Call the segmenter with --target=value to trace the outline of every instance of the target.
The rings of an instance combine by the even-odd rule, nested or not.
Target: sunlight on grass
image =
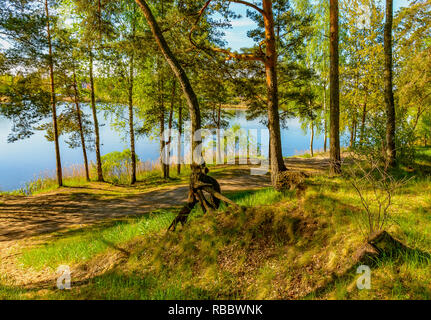
[[[87,263],[99,263],[97,254],[104,252],[109,255],[111,246],[127,247],[128,243],[133,243],[130,257],[113,269],[89,279],[85,286],[78,286],[67,292],[50,291],[43,297],[53,299],[238,299],[282,299],[286,298],[313,299],[431,299],[431,280],[429,276],[431,261],[430,179],[420,171],[412,173],[398,167],[397,175],[416,175],[392,197],[394,204],[391,221],[386,231],[413,249],[407,254],[379,258],[372,266],[372,290],[358,290],[356,286],[357,277],[354,254],[366,241],[359,228],[363,213],[361,202],[349,181],[340,176],[331,178],[324,175],[313,175],[307,179],[304,193],[299,199],[295,191],[278,192],[270,188],[227,193],[228,197],[241,206],[249,208],[239,212],[222,206],[217,212],[204,215],[199,205],[193,210],[185,227],[179,226],[177,232],[163,233],[179,209],[159,211],[147,216],[57,234],[46,245],[25,250],[20,258],[23,266],[39,269],[46,267],[55,268],[62,264],[74,264],[93,259]],[[0,296],[23,298],[23,291],[9,286],[2,286]],[[145,241],[129,242],[143,234]],[[425,164],[429,165],[428,158],[422,158]]]
[[[25,267],[31,267],[37,270],[47,267],[54,268],[63,263],[76,263],[88,260],[95,255],[104,251],[113,245],[117,245],[129,241],[135,237],[166,229],[170,224],[174,218],[178,210],[159,210],[147,215],[131,219],[118,221],[95,227],[91,227],[67,231],[56,235],[55,238],[43,246],[25,250],[20,258],[20,260]],[[283,193],[275,191],[270,188],[253,191],[247,191],[239,192],[229,196],[240,205],[252,207],[258,205],[269,204],[278,202],[290,193]],[[192,213],[190,217],[190,221],[202,215],[202,211],[198,206]]]
[[[63,263],[76,263],[88,260],[88,259],[114,245],[129,241],[137,236],[159,231],[168,227],[174,217],[174,213],[166,210],[159,210],[147,215],[136,218],[110,223],[106,226],[91,227],[82,229],[68,231],[61,234],[57,235],[58,238],[49,242],[43,246],[34,248],[24,251],[20,259],[24,266],[33,268],[39,270],[45,267],[56,268]]]
[[[158,162],[150,161],[143,162],[139,161],[137,164],[137,177],[138,185],[140,189],[167,184],[177,183],[186,181],[191,171],[189,166],[183,165],[181,169],[181,173],[178,175],[176,167],[171,169],[170,174],[170,180],[162,179],[160,165]],[[11,195],[22,195],[26,196],[39,194],[57,190],[58,186],[55,172],[45,171],[24,184],[24,186],[16,190],[10,191],[0,191],[0,194]],[[73,165],[63,169],[63,181],[64,187],[88,187],[92,184],[85,179],[85,170],[84,165]],[[125,170],[120,172],[104,172],[104,177],[107,184],[126,186],[130,186],[130,170]],[[90,165],[90,178],[94,180],[96,175],[95,166],[92,162]]]
[[[244,206],[251,207],[263,205],[270,205],[280,201],[285,198],[291,198],[294,192],[289,191],[279,192],[271,188],[265,188],[255,191],[248,191],[238,192],[232,195],[232,199],[239,205]]]

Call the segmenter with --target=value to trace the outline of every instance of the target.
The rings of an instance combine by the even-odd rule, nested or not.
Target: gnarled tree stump
[[[191,166],[192,172],[190,176],[188,199],[186,204],[182,208],[167,230],[174,231],[179,222],[183,225],[186,223],[189,215],[197,203],[199,202],[204,213],[218,209],[221,201],[234,206],[234,207],[239,208],[239,206],[229,199],[221,194],[221,189],[219,184],[216,179],[207,175],[209,169],[204,165],[198,165],[194,164]],[[203,191],[208,192],[208,200],[206,197]]]

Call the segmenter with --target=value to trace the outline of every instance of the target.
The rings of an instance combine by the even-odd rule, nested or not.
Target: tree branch
[[[227,0],[230,2],[236,3],[243,4],[250,7],[254,9],[264,16],[267,17],[266,12],[262,9],[255,5],[246,1],[240,0]]]
[[[263,54],[262,56],[247,54],[241,54],[225,49],[213,47],[208,47],[200,46],[194,41],[193,36],[193,32],[196,28],[203,14],[208,7],[212,0],[208,0],[203,7],[199,10],[197,18],[193,26],[190,30],[189,35],[189,41],[195,48],[207,51],[209,50],[215,52],[222,53],[228,56],[228,60],[232,59],[251,61],[260,61],[265,62],[265,58]],[[266,15],[264,11],[256,6],[252,4],[245,1],[238,0],[228,0],[231,2],[241,3],[252,7],[259,11],[262,15]]]

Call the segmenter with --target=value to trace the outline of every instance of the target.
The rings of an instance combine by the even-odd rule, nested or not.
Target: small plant
[[[384,230],[385,227],[391,218],[394,194],[403,186],[407,183],[409,179],[405,178],[398,180],[392,176],[385,170],[380,162],[371,160],[365,165],[358,160],[354,160],[354,165],[349,168],[347,174],[351,184],[359,197],[363,208],[363,214],[360,225],[361,232],[369,239],[371,236]]]

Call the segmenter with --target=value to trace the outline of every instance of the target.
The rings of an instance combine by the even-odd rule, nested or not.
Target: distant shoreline
[[[220,107],[223,109],[230,109],[247,110],[248,106],[244,104],[231,105],[227,104]],[[72,103],[74,102],[72,98],[68,97],[57,97],[57,102],[65,102]],[[0,97],[0,104],[5,104],[9,102],[7,97]],[[80,99],[80,103],[88,103],[91,101],[86,97],[81,97]],[[96,99],[96,103],[107,103],[100,100]]]
[[[247,110],[248,108],[248,106],[243,104],[238,104],[240,105],[222,105],[221,108],[224,109],[232,109]]]

